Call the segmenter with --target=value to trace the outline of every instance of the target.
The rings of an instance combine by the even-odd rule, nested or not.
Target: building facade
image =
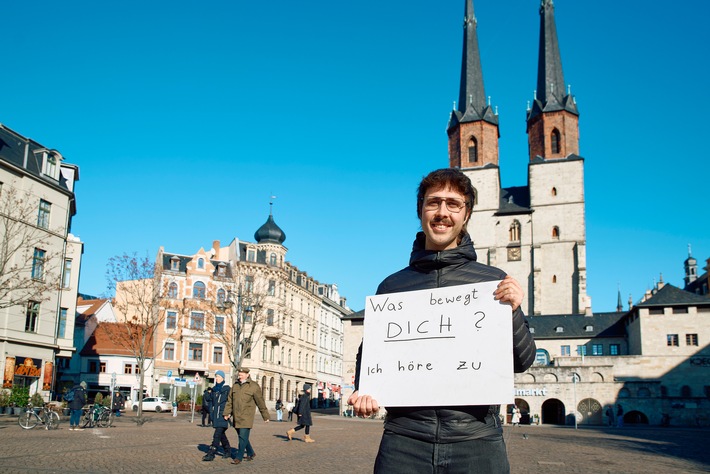
[[[261,385],[265,401],[295,400],[305,384],[323,388],[316,393],[325,401],[335,399],[342,384],[342,324],[336,318],[350,312],[334,285],[322,284],[286,260],[285,233],[277,226],[271,213],[266,222],[255,232],[255,243],[235,239],[224,247],[216,240],[208,250],[202,249],[192,255],[179,254],[160,249],[156,261],[160,274],[159,286],[162,292],[160,312],[163,316],[155,338],[155,367],[149,394],[168,396],[172,393],[189,390],[199,393],[213,383],[216,370],[224,371],[229,381],[235,381],[238,367],[249,367],[251,378]],[[321,328],[321,320],[327,325]]]
[[[56,390],[56,368],[67,364],[75,350],[73,343],[74,321],[83,243],[71,233],[72,218],[76,213],[75,185],[79,178],[79,168],[65,161],[61,154],[0,124],[0,347],[3,351],[2,366],[4,375],[3,389],[27,387],[30,393],[40,393],[48,401]]]

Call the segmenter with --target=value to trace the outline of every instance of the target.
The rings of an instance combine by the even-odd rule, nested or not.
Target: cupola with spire
[[[257,243],[273,243],[282,245],[286,238],[284,231],[275,223],[273,216],[273,202],[270,202],[270,212],[267,221],[255,232],[254,236]]]

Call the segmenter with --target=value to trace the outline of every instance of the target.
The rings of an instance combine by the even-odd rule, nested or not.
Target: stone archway
[[[648,417],[643,413],[637,410],[633,410],[623,415],[624,424],[643,424],[648,425],[649,423]]]
[[[603,412],[601,404],[596,400],[592,398],[586,398],[579,402],[577,408],[577,412],[582,416],[578,423],[589,425],[603,425]]]
[[[559,399],[548,399],[542,404],[541,411],[541,423],[546,424],[565,425],[565,406]]]

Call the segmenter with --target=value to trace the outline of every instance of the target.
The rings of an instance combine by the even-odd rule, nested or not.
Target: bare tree
[[[224,345],[234,377],[246,358],[250,358],[253,346],[264,336],[275,336],[277,332],[283,333],[282,323],[287,310],[282,298],[276,296],[276,278],[269,280],[267,276],[245,266],[234,272],[234,277],[228,281],[228,287],[234,289],[225,295],[218,294],[211,299],[213,306],[210,312],[212,320],[209,330],[213,332],[213,337]]]
[[[115,290],[115,299],[114,306],[124,319],[106,329],[110,338],[130,351],[140,368],[138,402],[138,425],[143,423],[142,411],[143,391],[145,380],[145,370],[153,364],[155,355],[163,350],[155,347],[157,332],[165,320],[165,312],[160,305],[163,292],[161,282],[161,268],[147,257],[139,258],[135,255],[125,254],[110,258],[107,268],[107,275],[109,290]]]
[[[57,235],[64,237],[64,228],[50,229],[44,227],[45,222],[37,204],[38,199],[28,192],[21,193],[15,187],[9,186],[0,192],[0,309],[26,303],[30,300],[40,302],[47,301],[60,286],[61,253],[56,251],[57,244],[50,241]]]

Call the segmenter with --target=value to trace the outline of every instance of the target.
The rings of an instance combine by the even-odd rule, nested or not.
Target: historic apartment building
[[[31,393],[40,393],[47,401],[54,393],[57,370],[64,368],[75,351],[73,343],[74,321],[83,243],[71,233],[72,218],[76,213],[75,184],[79,179],[79,167],[67,163],[57,150],[50,149],[0,124],[0,348],[3,352],[3,389],[10,390],[17,387],[27,387]]]
[[[196,388],[198,394],[213,383],[216,370],[224,371],[229,382],[235,380],[237,367],[249,367],[251,378],[261,385],[266,401],[293,400],[307,383],[314,386],[313,397],[334,400],[339,396],[342,379],[342,345],[343,331],[339,316],[351,313],[344,298],[340,296],[335,285],[322,284],[286,260],[285,233],[277,226],[271,213],[266,222],[255,233],[255,243],[235,239],[224,247],[216,240],[208,250],[202,249],[192,255],[177,254],[160,248],[156,261],[161,270],[159,286],[163,292],[160,311],[165,314],[156,335],[153,377],[147,390],[150,395],[167,395]]]
[[[542,0],[539,5],[540,25],[537,92],[527,111],[528,155],[528,184],[504,189],[500,185],[498,116],[486,101],[472,0],[465,0],[464,48],[459,101],[448,122],[449,166],[461,168],[472,180],[476,194],[470,231],[480,260],[505,270],[524,285],[528,299],[522,303],[538,347],[537,361],[528,371],[514,376],[515,403],[521,410],[524,423],[569,424],[600,424],[609,422],[605,412],[612,406],[615,418],[620,406],[624,423],[637,423],[708,426],[710,420],[710,300],[708,296],[708,266],[704,275],[698,275],[697,262],[691,255],[685,262],[684,290],[662,282],[625,312],[619,299],[616,312],[594,313],[586,289],[586,227],[584,213],[584,160],[579,154],[579,110],[564,81],[552,0]],[[346,317],[344,398],[352,392],[355,372],[355,355],[362,335],[363,311]],[[500,407],[509,420],[512,406]]]

